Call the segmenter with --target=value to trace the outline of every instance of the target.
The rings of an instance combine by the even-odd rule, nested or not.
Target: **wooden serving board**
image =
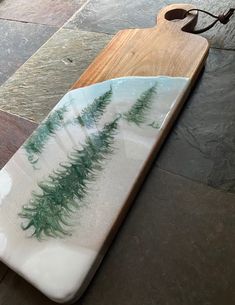
[[[166,7],[161,10],[157,18],[157,25],[155,28],[139,29],[130,29],[119,31],[101,53],[81,76],[79,80],[74,84],[72,88],[82,87],[109,79],[126,76],[151,76],[166,75],[176,77],[188,77],[194,84],[204,64],[208,54],[209,46],[208,42],[205,38],[189,33],[194,27],[197,21],[197,13],[191,13],[185,18],[183,18],[187,10],[195,8],[192,4],[174,4]]]
[[[197,15],[191,14],[184,18],[186,10],[194,7],[190,5],[178,4],[166,7],[159,14],[156,28],[126,30],[119,32],[29,138],[0,172],[0,259],[53,300],[61,303],[76,300],[86,288],[95,272],[143,181],[150,166],[204,65],[208,51],[208,43],[204,38],[188,33],[196,25]]]

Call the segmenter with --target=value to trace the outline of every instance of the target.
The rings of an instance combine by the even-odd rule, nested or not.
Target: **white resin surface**
[[[0,172],[0,259],[39,289],[50,298],[61,303],[70,301],[80,294],[90,277],[91,271],[95,269],[102,256],[101,249],[116,220],[125,207],[126,202],[135,182],[149,157],[150,153],[166,124],[166,120],[172,113],[174,106],[183,95],[189,84],[188,78],[158,77],[131,77],[115,79],[68,92],[52,111],[53,112],[66,105],[67,110],[63,118],[63,126],[47,139],[46,143],[35,164],[30,163],[23,145]],[[38,239],[33,235],[33,227],[23,231],[21,224],[25,225],[26,220],[19,216],[22,211],[22,207],[29,204],[32,197],[32,192],[40,192],[38,183],[46,180],[53,171],[59,168],[61,163],[65,162],[73,149],[82,149],[86,138],[102,129],[105,125],[119,117],[118,128],[111,146],[113,150],[102,162],[102,170],[97,171],[93,180],[88,182],[86,195],[76,210],[69,217],[71,235],[56,237],[42,235],[42,239]],[[82,127],[78,124],[71,123],[87,106],[92,104],[94,100],[109,90],[111,85],[113,97],[96,124],[91,128]],[[136,102],[143,92],[156,85],[151,104],[145,111],[145,119],[139,126],[133,122],[129,122],[122,117]],[[154,127],[150,125],[154,122]]]

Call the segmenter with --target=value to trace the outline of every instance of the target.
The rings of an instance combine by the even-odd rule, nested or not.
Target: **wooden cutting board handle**
[[[152,28],[142,29],[129,29],[118,32],[106,47],[82,75],[78,81],[73,85],[72,89],[103,81],[109,79],[126,76],[154,76],[163,75],[183,77],[187,77],[195,81],[204,64],[208,53],[209,45],[205,38],[189,33],[194,27],[197,21],[197,13],[190,13],[185,17],[186,11],[196,7],[188,4],[174,4],[166,7],[161,10],[157,18],[157,26]]]
[[[181,33],[181,31],[190,32],[193,30],[197,22],[198,16],[197,12],[193,12],[187,15],[187,11],[193,8],[197,8],[195,6],[188,4],[173,4],[163,8],[159,13],[156,19],[157,21],[157,30],[161,30],[165,31]]]

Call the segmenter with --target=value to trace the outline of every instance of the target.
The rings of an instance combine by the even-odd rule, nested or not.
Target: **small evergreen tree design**
[[[37,163],[39,156],[42,152],[45,147],[46,143],[50,137],[54,135],[55,133],[63,124],[64,115],[67,111],[67,110],[66,106],[64,106],[60,109],[56,110],[51,113],[48,117],[34,132],[24,145],[24,149],[26,150],[28,156],[28,160],[34,165]]]
[[[151,108],[153,101],[154,94],[156,93],[156,83],[155,85],[149,88],[148,90],[144,91],[133,105],[127,112],[123,114],[123,118],[127,120],[128,122],[133,123],[134,123],[139,126],[140,125],[146,121],[148,112]]]
[[[82,109],[81,115],[78,116],[77,119],[81,126],[83,126],[87,128],[91,128],[95,126],[95,124],[99,121],[103,114],[107,106],[110,102],[111,101],[113,92],[112,87],[110,87],[110,89],[104,93],[104,94],[97,98],[95,98],[93,102],[83,110]]]
[[[113,152],[113,146],[114,138],[118,128],[118,120],[121,118],[119,117],[109,123],[105,124],[102,130],[87,137],[84,144],[81,149],[75,149],[70,154],[67,161],[52,173],[47,180],[38,183],[39,191],[33,192],[31,199],[27,205],[23,207],[19,217],[26,219],[26,224],[22,226],[23,230],[27,230],[31,228],[33,231],[32,235],[40,239],[44,236],[49,236],[54,237],[68,235],[70,232],[70,217],[80,206],[82,201],[88,192],[90,183],[95,180],[97,174],[102,170],[103,166],[102,162]]]

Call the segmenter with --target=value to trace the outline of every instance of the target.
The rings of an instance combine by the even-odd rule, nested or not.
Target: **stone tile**
[[[88,0],[72,0],[68,1],[60,0],[37,0],[39,1],[23,0],[20,1],[16,0],[7,0],[0,3],[0,18],[3,19],[17,20],[27,22],[43,24],[51,25],[56,26],[62,26],[82,5]]]
[[[134,1],[128,0],[121,0],[117,1],[113,0],[90,0],[88,4],[81,11],[74,15],[72,19],[65,25],[65,27],[82,29],[90,31],[98,32],[102,32],[114,34],[119,30],[127,28],[138,28],[151,27],[155,25],[155,18],[158,11],[167,4],[167,2],[177,3],[177,1],[159,1],[151,0],[147,1],[143,0]]]
[[[41,25],[29,24],[11,21],[5,20],[0,20],[0,42],[1,40],[0,49],[0,86],[11,75],[51,36],[58,28]]]
[[[52,108],[68,90],[94,58],[97,54],[108,42],[112,36],[107,34],[93,33],[67,29],[63,29],[59,31],[34,55],[0,88],[0,109],[31,119],[38,122],[44,118]]]
[[[208,39],[212,47],[218,48],[231,49],[235,50],[235,15],[233,15],[227,25],[222,25],[221,23],[217,23],[213,28],[206,32],[201,35]],[[214,14],[214,15],[218,15],[227,12],[231,8],[235,8],[234,0],[206,0],[208,1],[200,0],[192,0],[192,2],[197,8],[201,8]],[[203,28],[211,23],[214,19],[203,14],[200,12],[199,16],[197,28]]]
[[[112,247],[86,295],[78,304],[88,305],[92,304],[133,305],[151,304],[172,305],[209,305],[233,304],[235,302],[234,283],[235,279],[234,274],[234,223],[235,199],[234,195],[226,194],[168,173],[155,168],[151,172]]]
[[[1,282],[4,278],[8,271],[8,267],[2,263],[0,261],[0,284]]]
[[[0,283],[0,300],[1,304],[5,304],[8,305],[12,304],[17,305],[23,305],[21,304],[28,305],[56,305],[57,303],[52,302],[44,296],[35,288],[25,281],[19,276],[9,269],[5,275],[3,280]]]
[[[234,273],[235,262],[234,255],[234,245],[235,239],[234,232],[235,198],[234,194],[228,194],[158,169],[153,168],[137,198],[126,220],[91,284],[80,301],[76,302],[77,305],[91,305],[96,304],[111,305],[153,305],[157,304],[166,305],[208,305],[235,304],[234,284],[235,280]],[[4,304],[25,305],[53,304],[18,276],[9,271],[0,285],[0,299]]]
[[[151,0],[147,1],[143,0],[134,1],[128,0],[121,0],[117,1],[113,0],[90,0],[83,10],[77,13],[65,26],[71,28],[76,28],[91,31],[110,33],[114,34],[119,30],[127,28],[136,28],[153,27],[155,24],[155,18],[160,9],[167,5],[174,3],[178,3],[180,1],[174,0],[169,0],[159,1]],[[235,49],[235,19],[234,16],[226,27],[220,24],[203,35],[209,39],[212,46],[217,47]],[[190,3],[194,4],[197,8],[205,9],[217,14],[223,13],[227,9],[234,6],[234,0],[210,0],[206,1],[202,0],[182,0],[181,2]],[[201,15],[199,21],[199,27],[203,27],[211,21],[210,17]]]
[[[33,131],[36,128],[37,124],[16,116],[0,111],[0,170],[10,158],[22,144],[26,139]],[[4,279],[6,274],[8,270],[7,266],[0,262],[0,282]]]
[[[1,169],[5,164],[23,143],[27,139],[37,126],[37,124],[19,117],[0,111],[0,166]]]
[[[167,140],[157,161],[157,166],[172,172],[226,191],[235,192],[235,106],[234,102],[235,98],[235,52],[231,51],[211,50],[204,73],[198,82],[194,91],[191,95],[176,125]]]

